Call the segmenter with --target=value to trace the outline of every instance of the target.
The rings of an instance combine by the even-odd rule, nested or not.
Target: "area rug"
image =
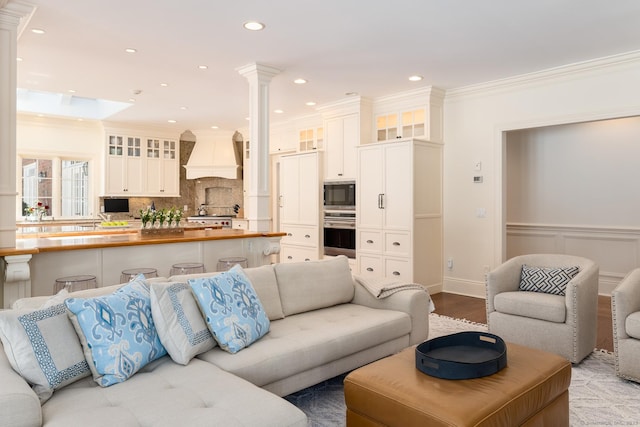
[[[619,426],[640,425],[640,384],[620,379],[615,375],[613,354],[604,351],[596,350],[578,365],[573,366],[571,383],[569,392],[570,406],[570,426]],[[346,408],[344,403],[343,386],[344,374],[285,397],[289,401],[305,412],[309,419],[309,427],[335,427],[344,426]],[[430,314],[430,338],[468,330],[487,331],[486,325]]]

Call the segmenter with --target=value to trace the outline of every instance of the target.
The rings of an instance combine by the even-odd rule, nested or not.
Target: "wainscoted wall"
[[[581,256],[591,259],[597,263],[600,269],[599,288],[599,293],[603,295],[609,295],[613,289],[628,272],[640,265],[640,228],[602,227],[531,224],[507,224],[506,238],[507,252],[507,258],[529,253],[557,253]]]

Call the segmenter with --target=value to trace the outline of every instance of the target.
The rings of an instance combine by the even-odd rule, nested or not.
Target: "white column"
[[[0,0],[0,247],[15,247],[16,231],[16,125],[16,109],[17,37],[20,18],[26,15],[30,10],[26,5],[5,0]]]
[[[270,204],[269,169],[270,165],[269,158],[269,84],[272,78],[281,71],[274,68],[258,64],[252,63],[236,69],[242,76],[246,77],[249,83],[249,115],[250,121],[249,130],[249,178],[248,195],[246,199],[245,214],[248,220],[250,231],[270,231],[271,227]]]
[[[23,255],[13,255],[4,257],[4,270],[0,281],[2,284],[3,291],[1,308],[10,308],[13,303],[19,299],[31,296],[31,282],[29,262],[32,257],[31,253]]]

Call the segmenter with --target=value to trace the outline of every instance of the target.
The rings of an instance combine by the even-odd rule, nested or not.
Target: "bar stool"
[[[220,258],[217,263],[217,270],[218,272],[222,271],[226,271],[232,268],[234,265],[239,264],[243,268],[247,268],[248,264],[247,263],[247,259],[243,257],[229,257],[225,258]]]
[[[170,276],[181,274],[205,273],[204,263],[178,263],[172,265],[170,272]]]
[[[134,278],[139,274],[143,274],[145,278],[158,277],[157,269],[153,268],[136,268],[132,269],[127,269],[122,271],[120,278],[120,283],[126,283],[130,281]]]
[[[54,285],[54,294],[57,294],[60,290],[65,289],[69,292],[71,292],[93,288],[96,288],[97,286],[96,276],[92,275],[76,275],[74,276],[69,276],[56,279]]]

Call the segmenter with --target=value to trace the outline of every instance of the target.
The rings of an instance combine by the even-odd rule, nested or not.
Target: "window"
[[[85,160],[69,159],[56,157],[52,158],[22,158],[22,204],[21,215],[25,215],[25,210],[40,203],[47,207],[45,215],[64,218],[85,217],[90,215],[89,192],[89,162]]]

